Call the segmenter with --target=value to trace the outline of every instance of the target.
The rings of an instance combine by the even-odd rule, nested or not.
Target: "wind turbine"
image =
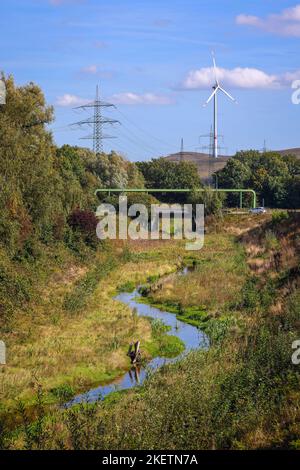
[[[213,157],[218,159],[218,93],[219,91],[225,94],[232,101],[236,102],[235,98],[232,97],[220,84],[218,80],[217,68],[214,53],[212,53],[214,71],[215,79],[215,83],[212,88],[213,88],[213,92],[204,105],[205,106],[214,98],[214,110],[213,133]]]

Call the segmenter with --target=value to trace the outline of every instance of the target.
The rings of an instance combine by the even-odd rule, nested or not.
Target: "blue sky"
[[[300,2],[284,0],[218,0],[213,3],[207,0],[110,0],[2,0],[0,22],[1,32],[0,55],[0,70],[13,74],[18,85],[32,80],[41,86],[49,103],[55,106],[56,119],[52,127],[57,145],[65,143],[85,146],[92,142],[78,140],[92,131],[70,129],[67,124],[84,119],[89,113],[74,111],[73,107],[93,99],[96,85],[100,86],[102,98],[114,102],[118,108],[105,114],[121,121],[121,125],[105,130],[118,138],[105,141],[104,148],[108,151],[112,148],[122,152],[131,160],[147,159],[179,150],[182,136],[186,150],[199,150],[209,142],[198,137],[209,132],[212,121],[212,106],[202,107],[210,93],[213,78],[211,66],[211,50],[215,51],[220,79],[226,89],[239,101],[237,106],[225,98],[221,98],[219,115],[220,127],[227,153],[231,154],[240,149],[255,148],[262,149],[265,139],[268,148],[276,149],[300,146],[299,127],[300,106],[293,105],[291,99],[291,82],[300,78]]]

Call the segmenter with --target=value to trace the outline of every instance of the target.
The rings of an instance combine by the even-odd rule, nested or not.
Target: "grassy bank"
[[[43,399],[45,404],[57,403],[62,396],[67,399],[93,385],[106,383],[121,375],[130,366],[126,354],[129,342],[140,339],[145,359],[159,354],[167,356],[177,355],[182,349],[182,344],[175,338],[169,336],[163,328],[153,324],[147,319],[137,317],[128,307],[113,299],[118,287],[128,282],[135,285],[148,279],[175,270],[178,262],[177,256],[170,258],[166,252],[158,265],[156,261],[156,254],[150,250],[146,252],[139,250],[133,254],[128,247],[116,246],[87,259],[87,264],[67,256],[61,266],[54,263],[47,277],[43,268],[44,280],[39,286],[39,293],[27,306],[25,310],[16,313],[15,320],[4,335],[8,353],[7,366],[1,367],[1,413],[9,416],[9,422],[19,422],[16,409],[20,400],[29,411],[36,408],[36,393],[39,386],[43,391]],[[13,326],[18,324],[18,330]]]
[[[103,281],[102,288],[110,298],[116,287],[136,286],[143,278],[145,285],[150,279],[160,287],[150,293],[152,301],[178,309],[178,301],[183,313],[175,311],[179,315],[187,315],[198,306],[208,317],[206,324],[212,341],[209,351],[195,351],[182,361],[165,367],[150,377],[142,387],[114,395],[107,401],[93,405],[83,405],[67,411],[56,410],[50,414],[42,414],[30,432],[26,428],[26,419],[19,434],[3,440],[5,447],[25,448],[118,449],[239,449],[299,448],[300,425],[299,367],[291,363],[292,341],[299,338],[300,301],[299,246],[300,218],[290,216],[284,220],[259,220],[254,218],[242,220],[242,230],[230,217],[224,221],[221,232],[207,234],[205,248],[190,257],[179,244],[175,254],[173,243],[162,243],[153,248],[152,244],[137,244],[128,263],[126,276],[120,268]],[[167,282],[160,283],[159,274],[172,273],[178,266],[189,262],[196,268],[185,277],[167,276]]]
[[[220,330],[236,324],[240,317],[237,307],[241,299],[241,287],[245,281],[248,269],[244,247],[236,241],[232,235],[221,233],[211,233],[206,235],[204,248],[192,255],[186,254],[182,263],[189,268],[187,275],[167,276],[165,280],[153,287],[150,283],[143,285],[140,292],[144,295],[140,302],[146,302],[156,307],[176,314],[178,319],[204,330],[210,331],[212,328]]]

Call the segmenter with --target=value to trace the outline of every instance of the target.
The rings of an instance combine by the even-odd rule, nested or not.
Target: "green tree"
[[[55,149],[50,132],[44,126],[53,120],[53,109],[46,105],[44,96],[39,87],[32,83],[22,87],[16,87],[11,76],[5,79],[7,94],[7,100],[6,105],[0,108],[0,180],[1,184],[0,207],[1,211],[0,226],[0,232],[1,240],[14,251],[33,233],[40,238],[46,237],[55,216],[62,211],[62,205],[58,195],[59,177],[54,167]]]
[[[128,161],[120,155],[113,151],[109,154],[102,153],[101,155],[88,165],[89,170],[97,176],[98,180],[99,186],[103,188],[128,188],[137,187],[144,188],[144,180],[142,175],[139,171],[135,164]]]
[[[197,168],[192,162],[171,162],[163,158],[154,159],[149,162],[138,162],[137,165],[143,175],[145,180],[145,184],[147,188],[184,189],[190,189],[201,186],[200,178],[198,174]],[[159,195],[159,198],[164,201],[172,201],[184,202],[187,197],[185,194],[178,194],[174,193],[174,194]]]
[[[293,209],[299,209],[300,207],[300,175],[293,177],[289,181],[288,179],[286,183],[287,189],[286,187],[287,195],[287,207],[289,207]]]
[[[288,193],[287,182],[292,177],[298,173],[300,167],[297,158],[293,156],[283,156],[275,152],[269,152],[261,153],[257,151],[251,150],[238,152],[227,164],[222,170],[217,173],[219,183],[219,187],[228,188],[254,189],[257,193],[260,201],[264,200],[266,205],[272,207],[285,207],[288,202]],[[237,205],[237,199],[233,196],[229,196],[228,201],[231,205]]]

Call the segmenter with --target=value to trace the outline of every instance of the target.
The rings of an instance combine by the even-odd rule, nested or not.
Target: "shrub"
[[[280,248],[280,244],[275,234],[271,230],[267,230],[265,236],[265,245],[267,250],[277,250]]]
[[[16,306],[21,306],[25,302],[29,301],[31,294],[30,284],[27,278],[17,273],[12,269],[4,264],[0,263],[0,316],[3,320],[9,316],[7,315],[12,315]]]
[[[75,209],[68,218],[68,224],[75,232],[79,232],[82,236],[86,244],[87,244],[93,247],[95,246],[97,240],[96,235],[96,229],[98,221],[95,215],[92,211],[86,210]]]
[[[67,384],[65,384],[52,389],[49,391],[60,401],[58,402],[62,405],[71,399],[75,394],[75,392],[71,385]]]
[[[289,219],[289,215],[288,211],[284,210],[277,210],[272,213],[272,224],[275,225],[279,224],[284,221],[288,219]]]

